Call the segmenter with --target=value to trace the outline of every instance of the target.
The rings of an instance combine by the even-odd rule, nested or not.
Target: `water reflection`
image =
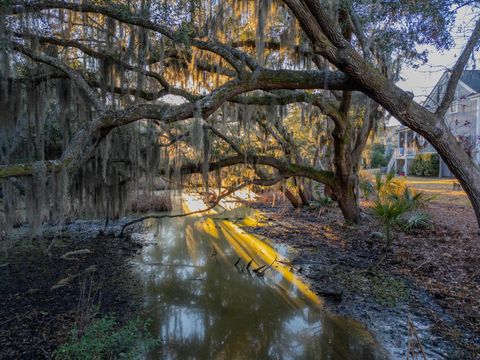
[[[238,215],[235,211],[216,216],[187,218],[164,219],[153,227],[157,244],[148,247],[138,259],[138,268],[143,279],[145,289],[147,317],[153,319],[152,332],[160,336],[162,344],[148,355],[148,359],[380,359],[384,357],[371,336],[356,322],[329,314],[322,307],[322,302],[289,269],[288,262],[277,263],[261,277],[237,270],[233,265],[240,256],[243,264],[253,258],[257,266],[270,263],[276,258],[286,260],[271,247],[258,239],[240,231],[235,224],[222,218]]]

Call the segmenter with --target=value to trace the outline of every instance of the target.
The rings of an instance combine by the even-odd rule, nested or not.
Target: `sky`
[[[421,103],[430,92],[445,70],[453,66],[457,57],[461,52],[467,41],[474,24],[472,20],[474,16],[471,8],[463,8],[458,12],[454,27],[453,36],[456,44],[449,51],[440,52],[431,46],[422,46],[417,48],[420,50],[427,50],[429,54],[427,64],[421,65],[417,68],[410,67],[406,67],[402,70],[401,75],[404,80],[399,82],[397,85],[405,90],[413,92],[416,101]],[[480,69],[480,59],[478,51],[475,56],[477,60],[477,68]],[[396,120],[392,118],[389,123],[390,126],[399,124]],[[468,67],[471,68],[471,62]]]

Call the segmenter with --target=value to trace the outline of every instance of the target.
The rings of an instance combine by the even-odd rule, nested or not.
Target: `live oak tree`
[[[144,1],[4,1],[1,6],[1,88],[0,105],[3,111],[0,172],[7,225],[16,219],[16,197],[24,197],[28,203],[27,219],[37,228],[45,218],[55,218],[84,211],[114,217],[122,213],[130,195],[143,186],[152,190],[155,176],[161,173],[179,179],[182,174],[201,172],[205,185],[209,183],[208,172],[235,165],[247,166],[259,183],[273,183],[280,178],[303,177],[327,184],[347,220],[360,221],[356,193],[359,157],[369,133],[383,111],[379,106],[422,135],[437,149],[466,190],[480,221],[480,171],[442,121],[460,75],[480,36],[480,26],[478,22],[455,66],[443,100],[434,114],[412,100],[412,96],[395,86],[402,62],[418,60],[424,55],[413,50],[416,44],[433,43],[439,47],[449,46],[448,30],[453,15],[449,8],[462,3],[443,1],[424,5],[399,3],[392,7],[375,2],[265,1],[227,1],[221,2],[171,1],[156,2]],[[329,120],[332,152],[331,165],[320,167],[314,162],[307,163],[300,155],[302,147],[282,119],[290,104],[302,102],[308,117],[317,109]],[[258,131],[261,127],[282,151],[258,148]],[[220,151],[214,137],[228,144],[230,153]],[[233,122],[237,133],[225,133]],[[372,100],[354,95],[360,92]],[[275,172],[266,173],[265,168],[274,168]]]
[[[315,54],[324,57],[356,83],[358,90],[368,95],[402,123],[423,136],[434,146],[464,188],[474,208],[477,219],[480,225],[480,168],[457,140],[444,121],[444,116],[454,97],[456,86],[468,60],[478,43],[480,36],[480,20],[477,19],[472,33],[460,56],[451,71],[449,81],[439,105],[434,113],[414,101],[412,94],[402,90],[385,76],[385,72],[389,67],[382,69],[382,62],[377,63],[380,67],[371,62],[375,55],[375,48],[371,48],[371,40],[374,36],[376,30],[365,30],[354,12],[354,8],[345,5],[352,21],[358,42],[357,46],[353,45],[342,33],[340,24],[337,17],[333,16],[318,1],[312,0],[299,1],[295,0],[286,0],[285,2],[297,19],[314,47]],[[392,23],[392,33],[395,25],[404,24],[399,27],[400,31],[413,25],[413,31],[418,31],[419,36],[429,37],[442,43],[449,40],[437,38],[448,18],[452,16],[451,7],[465,6],[463,2],[428,2],[416,4],[401,4],[381,10],[375,2],[365,8],[377,11]],[[421,21],[430,14],[434,14],[437,26],[427,30]],[[401,20],[405,13],[411,16]],[[389,42],[388,37],[382,41]],[[398,16],[401,22],[397,24]]]

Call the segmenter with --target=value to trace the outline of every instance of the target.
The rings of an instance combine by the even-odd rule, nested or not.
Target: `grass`
[[[371,290],[376,301],[380,304],[384,306],[393,307],[408,300],[410,294],[408,288],[403,280],[393,278],[383,274],[376,274],[371,281]]]
[[[433,197],[432,202],[441,204],[471,207],[470,203],[466,194],[463,190],[453,190],[453,183],[458,181],[455,179],[430,177],[428,178],[424,177],[406,176],[396,177],[398,178],[405,179],[408,186],[416,190],[423,191],[425,195]],[[363,170],[363,174],[365,174],[372,182],[378,169],[369,169],[367,170]]]
[[[433,197],[432,201],[438,203],[462,206],[471,206],[466,193],[462,190],[453,190],[453,183],[457,181],[454,179],[425,178],[408,176],[406,179],[408,185],[417,190],[423,191],[426,194]]]
[[[384,272],[377,272],[370,274],[363,273],[353,271],[355,272],[346,272],[328,273],[329,276],[337,276],[340,282],[351,291],[362,294],[379,304],[386,307],[394,307],[406,303],[410,297],[410,291],[403,278],[390,276]]]
[[[93,320],[84,330],[81,335],[76,328],[72,330],[69,341],[57,349],[54,354],[55,360],[86,360],[109,359],[142,359],[147,351],[158,345],[161,341],[148,334],[147,329],[149,322],[143,322],[138,319],[130,321],[125,325],[119,327],[115,319],[109,315],[101,318]]]

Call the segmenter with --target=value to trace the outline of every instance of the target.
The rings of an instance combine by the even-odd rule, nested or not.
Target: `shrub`
[[[431,198],[427,197],[421,192],[417,192],[407,186],[405,180],[397,180],[392,173],[387,174],[384,179],[380,173],[375,178],[376,199],[373,208],[373,215],[381,221],[384,227],[387,244],[386,243],[387,250],[391,250],[393,239],[392,233],[395,228],[399,228],[408,231],[420,228],[426,228],[432,226],[432,220],[430,215],[423,210],[426,204]]]
[[[263,205],[268,206],[283,205],[286,203],[284,194],[280,191],[276,189],[271,188],[267,188],[256,192],[257,193],[256,202]]]
[[[434,153],[427,153],[425,154],[419,154],[414,158],[411,169],[412,173],[417,176],[424,176],[429,177],[438,176],[439,172],[439,158],[438,154]]]
[[[368,200],[374,193],[374,187],[371,181],[369,181],[366,177],[360,176],[359,187],[364,198]]]
[[[388,164],[388,160],[385,153],[385,146],[382,144],[373,144],[371,149],[370,158],[370,164],[371,168],[377,168],[386,166]]]
[[[54,352],[54,358],[60,360],[85,360],[108,359],[138,359],[143,358],[144,353],[155,346],[159,344],[159,340],[152,337],[145,331],[149,322],[143,323],[138,319],[131,321],[119,328],[114,318],[110,316],[106,316],[95,320],[88,325],[81,336],[75,327],[72,331],[70,337],[67,343],[63,345]]]
[[[404,214],[407,210],[403,202],[397,202],[390,199],[384,200],[377,199],[374,203],[373,212],[374,216],[378,218],[382,223],[385,229],[386,245],[387,249],[390,250],[392,245],[393,239],[392,231],[395,226],[399,223],[400,216]]]
[[[408,232],[416,229],[427,229],[433,227],[432,217],[431,215],[421,210],[416,209],[411,211],[406,212],[399,217],[399,223],[403,230]]]

